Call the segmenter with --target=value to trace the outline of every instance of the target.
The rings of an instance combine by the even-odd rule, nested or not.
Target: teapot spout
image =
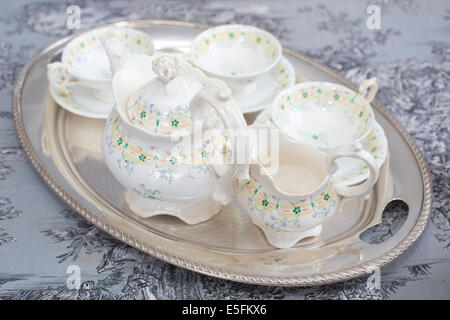
[[[110,62],[113,75],[125,65],[125,63],[132,55],[124,46],[121,42],[119,36],[112,31],[108,31],[100,36],[99,38],[105,50]]]

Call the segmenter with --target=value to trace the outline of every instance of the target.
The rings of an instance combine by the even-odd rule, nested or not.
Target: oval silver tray
[[[344,280],[367,274],[398,257],[418,238],[425,226],[430,212],[432,194],[430,176],[424,159],[411,137],[386,108],[377,102],[373,103],[377,120],[384,129],[389,143],[390,155],[381,170],[380,178],[367,201],[356,199],[347,203],[344,212],[326,226],[330,231],[318,239],[302,241],[292,248],[280,250],[269,246],[261,231],[251,223],[235,200],[211,220],[195,226],[189,226],[174,218],[165,215],[142,220],[131,213],[124,199],[124,189],[112,176],[105,166],[100,148],[100,139],[105,121],[80,117],[64,110],[53,101],[49,93],[46,78],[46,65],[57,58],[64,46],[73,36],[69,36],[51,44],[28,62],[17,79],[13,97],[13,111],[15,124],[21,144],[30,161],[51,189],[71,207],[92,223],[122,241],[172,264],[208,275],[248,283],[289,286],[314,285]],[[114,25],[133,27],[145,31],[154,39],[157,49],[169,52],[188,52],[190,42],[206,25],[172,21],[142,20],[118,22]],[[390,238],[380,244],[367,244],[359,239],[360,233],[381,221],[383,209],[393,199],[403,199],[409,207],[408,217],[400,229]],[[284,54],[295,67],[298,82],[308,79],[340,83],[355,89],[353,85],[328,68],[299,53],[284,48]],[[257,114],[249,114],[246,119],[251,122]]]

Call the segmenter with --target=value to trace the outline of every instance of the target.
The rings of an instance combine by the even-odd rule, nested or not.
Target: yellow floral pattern
[[[255,177],[252,177],[250,181],[243,186],[252,202],[252,206],[264,211],[268,214],[275,215],[281,217],[293,217],[312,214],[329,206],[336,196],[335,190],[330,182],[324,187],[320,193],[313,198],[303,198],[300,200],[295,202],[291,201],[280,200],[276,195],[266,193],[262,185],[257,181]]]
[[[312,86],[308,88],[303,88],[294,93],[286,95],[279,101],[276,110],[276,117],[281,120],[284,118],[288,109],[293,106],[298,107],[310,101],[314,101],[333,102],[331,103],[340,105],[351,112],[359,122],[360,124],[359,128],[362,134],[366,127],[366,123],[373,118],[373,114],[367,112],[363,104],[363,100],[362,96],[339,89],[335,90],[326,89],[319,86]]]
[[[102,48],[103,47],[96,34],[94,34],[88,37],[83,37],[77,42],[73,44],[70,51],[66,58],[66,62],[72,66],[80,54],[85,54],[83,53],[95,46]],[[123,40],[123,42],[127,47],[133,51],[141,52],[144,54],[151,54],[153,49],[152,43],[138,34],[124,32],[122,33],[118,33],[119,39]]]
[[[212,159],[218,152],[226,158],[231,152],[226,143],[229,137],[223,135],[219,137],[212,137],[203,141],[202,147],[191,154],[185,153],[181,143],[176,146],[174,150],[163,152],[159,151],[157,146],[151,146],[144,150],[140,147],[132,144],[129,137],[125,135],[120,125],[120,116],[115,112],[113,112],[110,139],[109,143],[122,154],[123,159],[132,163],[150,166],[158,168],[173,167],[180,165],[203,164],[210,164]]]
[[[128,106],[128,112],[132,123],[140,125],[145,128],[150,128],[155,133],[167,135],[170,135],[177,132],[184,132],[182,131],[190,132],[193,126],[193,122],[189,106],[187,105],[181,105],[166,113],[162,112],[153,104],[145,104],[142,98],[141,92],[139,92],[130,98],[130,102]]]
[[[240,41],[244,40],[246,42],[263,47],[267,51],[268,56],[273,57],[277,54],[277,47],[270,40],[266,35],[249,32],[229,31],[225,31],[223,32],[219,32],[212,34],[206,36],[197,43],[196,49],[194,54],[197,59],[200,53],[204,52],[208,48],[215,43],[222,42],[239,40]]]

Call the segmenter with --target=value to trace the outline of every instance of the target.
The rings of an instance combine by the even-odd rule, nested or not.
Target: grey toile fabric
[[[309,55],[333,68],[356,83],[367,77],[376,76],[380,87],[377,98],[393,112],[416,140],[427,160],[433,177],[434,201],[429,223],[420,239],[398,259],[381,270],[381,289],[369,290],[366,277],[340,283],[310,288],[286,288],[246,285],[216,279],[178,268],[137,251],[96,228],[71,210],[50,191],[25,158],[14,129],[11,111],[11,99],[14,82],[25,62],[41,48],[73,31],[66,28],[67,8],[73,1],[38,1],[16,0],[0,2],[0,299],[256,299],[369,299],[450,298],[450,160],[450,4],[448,0],[420,1],[407,0],[283,1],[162,1],[75,1],[81,7],[81,29],[117,20],[149,18],[192,21],[216,24],[233,23],[251,24],[268,30],[277,36],[285,46]],[[401,203],[395,203],[386,211],[384,224],[365,232],[367,241],[380,242],[392,235],[405,219],[407,208]],[[367,27],[367,8],[371,5],[379,5],[382,29],[372,30]],[[71,264],[81,271],[81,288],[70,289],[66,283]]]

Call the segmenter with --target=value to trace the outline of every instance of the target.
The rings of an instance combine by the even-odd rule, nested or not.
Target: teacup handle
[[[378,86],[375,77],[371,77],[373,78],[363,80],[360,85],[358,92],[370,103],[372,102],[378,90]]]
[[[369,193],[375,184],[378,178],[379,172],[379,168],[375,160],[370,153],[363,149],[361,145],[359,145],[356,150],[349,151],[348,149],[342,148],[336,150],[328,156],[328,168],[332,167],[334,163],[337,158],[345,157],[354,158],[361,160],[367,163],[370,172],[368,178],[361,184],[353,186],[336,186],[336,191],[340,196],[345,197],[355,197],[364,195]]]
[[[56,89],[61,91],[67,94],[67,90],[66,89],[68,85],[72,85],[78,83],[78,80],[69,73],[65,64],[61,62],[55,62],[47,65],[47,76],[50,82]]]

